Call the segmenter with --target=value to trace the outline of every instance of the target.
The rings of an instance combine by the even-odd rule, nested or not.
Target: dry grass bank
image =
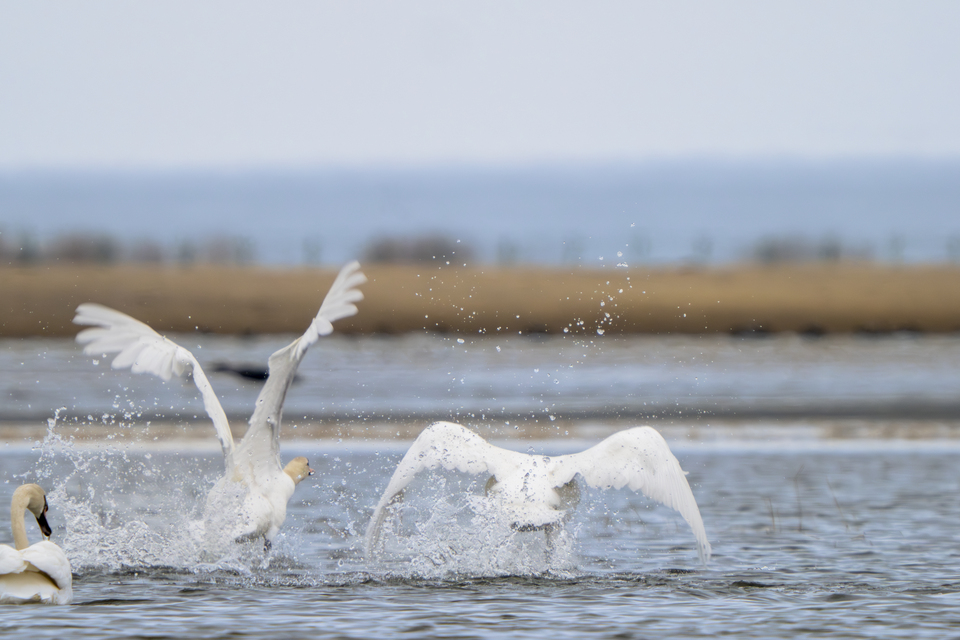
[[[729,419],[643,420],[644,424],[654,426],[671,443],[687,442],[704,444],[752,441],[770,443],[772,437],[796,441],[927,441],[960,440],[960,420],[803,418],[799,420],[759,421]],[[209,421],[183,422],[155,421],[149,425],[137,424],[130,428],[118,429],[116,425],[88,424],[59,424],[55,431],[64,439],[80,446],[133,446],[141,451],[162,448],[179,451],[204,449],[213,456],[220,456],[220,447],[212,436]],[[283,427],[283,449],[291,454],[300,442],[343,441],[343,446],[349,447],[361,442],[394,442],[404,449],[428,425],[426,421],[301,421],[286,421]],[[456,418],[490,440],[521,441],[582,439],[596,442],[617,432],[637,425],[637,420],[559,420],[555,422],[517,421],[505,429],[499,421],[479,421]],[[47,436],[47,425],[42,421],[0,423],[0,442],[30,446]],[[246,426],[242,421],[234,421],[234,438],[241,438]]]
[[[905,330],[931,332],[960,332],[960,269],[956,266],[886,266],[838,263],[765,267],[747,266],[711,269],[607,269],[501,267],[453,268],[371,265],[363,267],[370,280],[363,288],[366,297],[357,316],[338,323],[338,331],[358,333],[423,331],[502,332],[545,332],[580,331],[681,333],[756,331],[852,332]],[[88,301],[100,302],[136,316],[161,331],[235,333],[300,333],[315,313],[336,272],[332,270],[202,266],[184,267],[123,266],[105,267],[81,266],[0,267],[0,337],[74,335],[76,328],[71,322],[76,305]]]

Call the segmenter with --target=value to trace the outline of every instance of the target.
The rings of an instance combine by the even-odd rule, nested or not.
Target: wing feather
[[[354,303],[361,301],[364,297],[358,287],[366,282],[367,278],[360,270],[359,262],[353,261],[342,268],[335,279],[323,301],[317,315],[313,320],[305,333],[299,338],[294,357],[299,361],[309,347],[317,341],[319,337],[329,335],[333,330],[333,322],[356,314],[358,310]]]
[[[0,575],[18,573],[25,570],[26,566],[19,551],[7,545],[0,545]]]
[[[269,359],[269,376],[258,397],[247,431],[237,449],[243,449],[243,458],[257,464],[279,464],[279,435],[284,399],[300,363],[308,348],[321,336],[329,335],[333,329],[332,322],[358,313],[354,303],[363,299],[363,294],[357,287],[367,281],[358,262],[354,261],[342,267],[325,297],[316,316],[311,322],[305,333],[290,344],[271,355]]]
[[[552,471],[554,486],[562,486],[579,474],[588,485],[603,489],[628,487],[679,512],[691,528],[698,544],[698,554],[703,562],[709,559],[711,550],[697,504],[683,470],[661,435],[651,427],[638,427],[616,433],[584,452],[553,458],[554,467]]]
[[[166,381],[191,371],[194,382],[201,394],[205,408],[215,427],[226,461],[235,449],[232,435],[226,415],[201,367],[192,353],[156,332],[146,324],[116,310],[94,303],[85,303],[78,306],[74,324],[92,326],[79,332],[76,338],[77,342],[84,345],[84,353],[90,355],[117,353],[111,364],[114,369],[130,369],[135,373],[149,373]]]
[[[0,590],[0,601],[17,603],[41,601],[48,604],[69,604],[72,600],[72,572],[70,564],[61,548],[51,542],[44,540],[19,551],[5,545],[0,545]],[[18,576],[16,580],[6,583],[4,577]]]
[[[72,597],[72,571],[70,563],[62,549],[54,543],[44,540],[28,547],[21,551],[23,560],[50,577],[56,584],[58,588],[65,592],[64,597]]]
[[[367,555],[372,558],[379,544],[380,530],[386,515],[386,508],[420,472],[441,467],[445,469],[474,475],[487,472],[495,476],[505,476],[516,470],[528,456],[503,449],[490,444],[477,434],[460,425],[444,422],[440,422],[427,427],[417,438],[399,463],[371,517],[365,536],[365,547]]]

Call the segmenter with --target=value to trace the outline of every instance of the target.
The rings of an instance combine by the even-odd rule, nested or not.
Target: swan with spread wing
[[[551,536],[562,523],[568,510],[579,502],[578,476],[589,486],[603,489],[628,487],[679,512],[694,533],[701,562],[709,559],[711,550],[698,507],[683,470],[661,435],[651,427],[638,427],[618,432],[583,452],[555,457],[525,454],[496,447],[465,427],[452,423],[440,422],[430,426],[421,433],[400,462],[374,511],[365,535],[365,549],[369,558],[380,556],[382,530],[389,506],[402,499],[404,489],[421,471],[439,468],[475,475],[491,474],[486,486],[486,494],[518,531],[545,530],[550,545]]]
[[[221,540],[264,539],[267,548],[285,520],[287,504],[299,482],[313,473],[304,457],[293,458],[285,467],[281,463],[279,439],[283,403],[301,360],[310,346],[333,331],[332,322],[354,315],[357,311],[356,303],[364,298],[358,287],[366,281],[358,262],[353,262],[342,268],[305,333],[269,357],[269,375],[258,397],[244,437],[235,445],[227,417],[213,389],[193,354],[134,318],[101,305],[89,303],[79,305],[74,323],[92,326],[77,334],[77,341],[85,345],[84,353],[92,355],[118,353],[110,365],[115,369],[130,369],[136,373],[149,373],[167,381],[172,377],[190,375],[201,394],[205,408],[214,425],[224,454],[225,473],[208,495],[205,514],[206,534]]]

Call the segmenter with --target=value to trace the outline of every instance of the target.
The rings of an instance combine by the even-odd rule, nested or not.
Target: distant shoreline
[[[846,419],[813,418],[778,420],[697,419],[673,420],[559,420],[555,422],[524,421],[507,426],[497,422],[461,421],[492,441],[534,441],[573,440],[598,441],[620,430],[643,424],[654,426],[673,444],[718,444],[729,447],[743,442],[772,443],[788,441],[829,442],[855,441],[930,442],[960,442],[960,420]],[[102,446],[106,444],[120,448],[191,450],[202,450],[219,457],[220,449],[209,421],[183,421],[135,422],[122,428],[116,425],[63,423],[56,425],[52,447],[59,442],[71,446]],[[378,422],[356,421],[292,421],[284,421],[281,437],[284,449],[293,450],[301,443],[335,443],[339,446],[377,446],[405,448],[429,423],[424,421]],[[0,442],[36,447],[49,435],[46,421],[0,421]],[[243,427],[234,437],[242,436]]]
[[[337,332],[352,334],[397,334],[415,332],[490,334],[744,333],[793,332],[809,333],[960,332],[960,265],[890,265],[838,262],[824,263],[669,269],[623,268],[461,267],[364,265],[368,278],[358,315],[337,323]],[[336,272],[330,269],[207,266],[62,266],[0,267],[0,337],[71,336],[79,329],[71,321],[77,304],[95,301],[131,314],[161,332],[207,332],[225,334],[301,333],[314,315]]]

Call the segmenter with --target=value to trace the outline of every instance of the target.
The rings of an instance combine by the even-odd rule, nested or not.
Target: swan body
[[[11,503],[11,519],[15,548],[0,544],[0,604],[42,603],[47,604],[69,604],[72,600],[72,570],[69,562],[61,548],[54,543],[44,540],[29,546],[23,517],[27,509],[35,516],[43,536],[49,536],[52,532],[46,520],[47,502],[42,488],[35,484],[26,484],[15,490]]]
[[[496,447],[462,425],[440,422],[430,426],[421,433],[400,462],[374,512],[366,532],[365,549],[369,558],[379,554],[381,531],[388,506],[402,498],[402,491],[420,471],[438,468],[475,475],[486,473],[491,474],[486,489],[487,496],[513,524],[513,528],[520,531],[545,530],[550,535],[579,500],[578,476],[589,486],[603,489],[628,487],[679,512],[691,528],[697,543],[698,554],[703,563],[709,559],[711,550],[697,504],[682,469],[663,438],[655,429],[646,426],[620,431],[581,453],[553,457],[520,453]]]
[[[227,417],[213,389],[193,354],[134,318],[98,304],[87,303],[79,305],[74,323],[93,326],[77,334],[77,341],[85,345],[84,354],[118,353],[111,365],[115,370],[128,368],[137,373],[150,373],[166,381],[175,376],[191,375],[215,428],[224,456],[225,472],[208,495],[204,517],[206,533],[219,541],[263,538],[268,546],[285,520],[287,504],[298,483],[313,472],[305,457],[295,458],[284,467],[281,462],[279,440],[283,404],[300,362],[310,346],[333,331],[333,322],[357,313],[356,303],[364,298],[358,287],[366,281],[358,262],[352,262],[342,268],[305,333],[269,357],[269,374],[258,397],[244,437],[235,445]]]

